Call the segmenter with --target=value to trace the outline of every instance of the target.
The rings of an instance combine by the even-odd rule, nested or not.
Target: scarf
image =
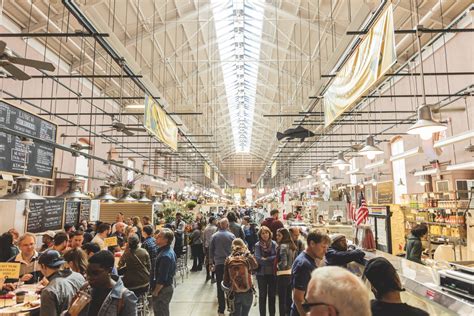
[[[267,242],[266,242],[262,240],[259,241],[259,244],[262,250],[262,255],[264,255],[264,257],[267,257],[271,255],[272,247],[272,243],[270,238]]]

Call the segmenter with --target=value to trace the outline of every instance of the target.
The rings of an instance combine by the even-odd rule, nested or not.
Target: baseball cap
[[[47,266],[51,268],[56,268],[60,266],[66,262],[62,259],[62,258],[59,252],[55,250],[46,250],[39,258],[39,264],[42,264]]]
[[[336,233],[337,234],[333,234],[330,236],[331,240],[331,245],[335,244],[335,243],[344,238],[345,238],[345,235],[344,234]]]
[[[388,292],[393,291],[405,291],[399,284],[399,280],[397,272],[393,265],[386,259],[382,257],[378,257],[370,260],[367,264],[364,271],[364,275],[374,288],[382,295]]]
[[[41,235],[46,235],[52,238],[54,238],[56,233],[53,231],[49,230],[45,232]]]

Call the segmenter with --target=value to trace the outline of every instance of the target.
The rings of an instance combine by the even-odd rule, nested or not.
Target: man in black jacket
[[[362,250],[358,249],[349,249],[346,238],[343,234],[335,234],[331,236],[331,245],[326,253],[325,258],[326,264],[329,266],[335,266],[346,267],[348,263],[352,262],[356,262],[364,264],[363,259],[365,254]]]

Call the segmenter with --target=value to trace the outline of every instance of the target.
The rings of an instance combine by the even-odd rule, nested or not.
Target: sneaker
[[[217,282],[215,278],[212,278],[211,280],[211,284],[213,284]]]
[[[222,313],[218,313],[218,316],[224,316],[226,314]]]

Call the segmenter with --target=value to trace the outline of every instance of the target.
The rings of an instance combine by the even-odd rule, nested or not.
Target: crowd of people
[[[251,210],[238,211],[226,211],[216,214],[197,215],[192,223],[185,223],[182,214],[177,213],[175,221],[154,227],[148,218],[125,220],[124,214],[118,213],[114,223],[82,223],[76,227],[69,225],[59,232],[48,231],[44,233],[39,247],[34,234],[26,233],[20,236],[14,228],[0,236],[0,262],[20,262],[20,279],[2,279],[2,291],[12,291],[22,284],[39,284],[41,289],[40,315],[136,315],[139,301],[150,304],[155,315],[171,315],[170,304],[174,290],[174,279],[177,269],[177,262],[186,247],[190,245],[192,257],[192,272],[206,271],[205,281],[216,287],[218,306],[217,313],[222,316],[226,311],[235,316],[247,316],[258,292],[259,315],[361,315],[427,315],[426,312],[403,303],[399,294],[404,290],[394,267],[384,258],[365,259],[365,253],[348,245],[346,237],[340,234],[328,235],[321,230],[300,231],[300,227],[286,227],[280,219],[280,211],[274,210],[259,224],[254,221]],[[366,266],[361,279],[348,269],[352,261]],[[116,246],[105,242],[107,237],[116,237]],[[369,287],[375,296],[374,300],[369,300]],[[409,247],[418,249],[415,239]],[[415,238],[424,232],[414,231]],[[190,234],[184,233],[190,225]]]

